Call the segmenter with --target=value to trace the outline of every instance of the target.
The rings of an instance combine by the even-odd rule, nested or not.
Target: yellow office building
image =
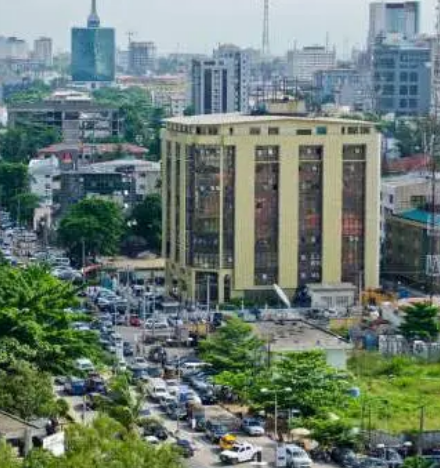
[[[226,302],[232,297],[261,298],[273,293],[273,284],[279,284],[290,296],[300,287],[312,283],[334,284],[349,283],[366,287],[377,287],[379,282],[379,218],[380,136],[372,123],[354,120],[265,115],[251,116],[236,114],[220,114],[168,119],[163,134],[163,248],[166,261],[167,287],[184,300]]]

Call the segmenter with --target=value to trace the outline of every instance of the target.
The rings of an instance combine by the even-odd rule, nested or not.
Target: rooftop
[[[353,284],[349,283],[338,283],[334,284],[330,283],[310,283],[312,284],[307,284],[307,288],[310,290],[315,291],[321,291],[325,290],[332,291],[337,291],[356,290],[357,288]]]
[[[0,436],[3,437],[8,438],[12,436],[24,437],[25,431],[29,429],[38,429],[38,426],[29,423],[15,416],[0,410]]]
[[[258,335],[265,339],[269,339],[271,343],[271,349],[275,352],[288,352],[318,350],[352,349],[352,345],[348,342],[340,337],[328,331],[314,326],[308,322],[300,320],[291,320],[293,321],[273,322],[258,322],[254,324],[255,329]]]
[[[407,211],[399,214],[398,217],[411,221],[418,222],[427,225],[431,220],[432,213],[424,210],[415,209],[413,210]],[[440,215],[435,214],[435,224],[440,227]]]
[[[146,148],[136,145],[128,143],[123,143],[119,145],[115,143],[91,144],[75,144],[57,143],[38,150],[39,155],[40,154],[54,153],[68,151],[75,151],[92,152],[92,150],[100,154],[111,153],[118,151],[119,147],[123,153],[126,153],[138,156],[144,156],[147,152]]]
[[[409,174],[404,174],[396,176],[391,176],[382,178],[382,185],[384,186],[395,187],[410,186],[418,184],[424,184],[431,180],[429,173],[425,176],[421,175],[417,173],[411,173]],[[438,178],[438,175],[435,177]]]
[[[227,114],[220,114],[200,115],[185,117],[177,117],[166,119],[166,123],[185,125],[225,125],[272,122],[280,122],[284,121],[289,122],[308,122],[314,124],[318,123],[333,124],[348,124],[363,125],[373,127],[376,123],[367,121],[336,118],[316,117],[306,117],[271,115],[252,115],[236,113],[231,113]]]

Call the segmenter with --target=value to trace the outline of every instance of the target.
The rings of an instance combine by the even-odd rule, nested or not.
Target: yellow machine
[[[221,438],[219,444],[222,451],[232,449],[237,440],[236,436],[232,434],[227,434],[222,437]]]

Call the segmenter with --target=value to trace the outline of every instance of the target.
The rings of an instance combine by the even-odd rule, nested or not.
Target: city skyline
[[[263,0],[225,0],[217,3],[204,0],[190,0],[183,5],[176,4],[176,0],[150,0],[147,4],[142,0],[125,0],[124,5],[116,5],[108,0],[98,0],[98,11],[103,26],[117,28],[117,46],[124,48],[127,44],[129,31],[135,32],[134,40],[151,40],[157,43],[159,53],[184,52],[210,53],[219,43],[231,42],[243,47],[261,47]],[[271,0],[271,51],[276,54],[282,54],[297,43],[299,47],[312,44],[325,44],[328,32],[330,46],[337,46],[338,56],[345,56],[353,46],[365,46],[368,30],[368,0],[335,0],[330,6],[328,0],[312,0],[300,6],[291,0]],[[14,4],[0,0],[0,8],[3,4],[0,20],[0,35],[14,35],[30,42],[38,36],[45,35],[53,37],[56,51],[70,49],[70,31],[72,27],[85,25],[90,11],[90,0],[80,0],[74,3],[62,3],[57,0],[18,0]],[[434,29],[435,0],[421,1],[421,32],[431,33]],[[171,27],[164,28],[164,21]],[[247,21],[248,27],[242,28]]]

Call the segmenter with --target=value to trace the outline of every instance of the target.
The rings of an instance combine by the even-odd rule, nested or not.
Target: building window
[[[196,145],[191,147],[187,159],[187,193],[186,197],[187,231],[186,235],[187,251],[187,264],[196,268],[211,269],[219,269],[220,207],[220,146],[211,145]]]
[[[409,94],[413,96],[417,95],[418,93],[418,86],[416,85],[411,85],[409,88]]]
[[[279,216],[278,212],[279,194],[278,190],[279,182],[279,147],[268,146],[266,147],[257,147],[255,151],[255,158],[256,162],[255,167],[255,238],[254,253],[255,257],[254,268],[254,285],[259,286],[272,285],[278,281],[278,226]]]
[[[235,146],[227,146],[224,151],[223,162],[223,268],[233,268],[234,264],[235,228],[235,166],[236,150]]]
[[[277,127],[269,127],[268,132],[269,135],[279,135],[279,128]]]
[[[234,135],[234,129],[235,128],[231,127],[229,129],[229,134],[230,136]]]
[[[356,134],[360,133],[359,132],[359,127],[348,127],[347,130],[347,134],[351,135]]]
[[[302,286],[308,283],[320,282],[322,277],[322,201],[323,189],[322,185],[323,179],[322,173],[323,146],[300,146],[299,151],[299,193],[298,206],[299,210],[298,214],[299,218],[298,229],[299,244],[298,257],[298,284]]]
[[[360,275],[364,275],[364,253],[365,223],[365,193],[366,181],[365,172],[366,149],[365,145],[344,145],[343,150],[343,185],[342,218],[342,281],[354,284],[359,286]]]
[[[399,103],[401,108],[407,108],[408,106],[408,100],[406,99],[400,99]]]
[[[258,127],[251,127],[249,131],[250,135],[260,135],[261,133],[261,129]]]
[[[316,134],[319,135],[326,135],[327,133],[327,127],[321,126],[317,127],[316,128]]]
[[[360,127],[360,133],[363,134],[370,134],[371,130],[371,128],[369,127]]]
[[[418,73],[416,72],[411,72],[410,75],[410,81],[413,82],[418,82]]]
[[[408,86],[404,85],[400,86],[399,94],[402,96],[404,96],[408,95]]]
[[[298,129],[296,133],[298,135],[312,135],[312,130],[310,129]]]
[[[181,260],[181,236],[180,215],[180,211],[181,207],[180,202],[181,198],[180,195],[181,183],[180,185],[181,175],[181,144],[176,142],[175,147],[175,190],[174,197],[175,219],[175,235],[174,239],[175,247],[175,260],[178,264]]]
[[[408,73],[406,72],[401,72],[400,75],[400,81],[403,82],[407,82],[408,80]]]

